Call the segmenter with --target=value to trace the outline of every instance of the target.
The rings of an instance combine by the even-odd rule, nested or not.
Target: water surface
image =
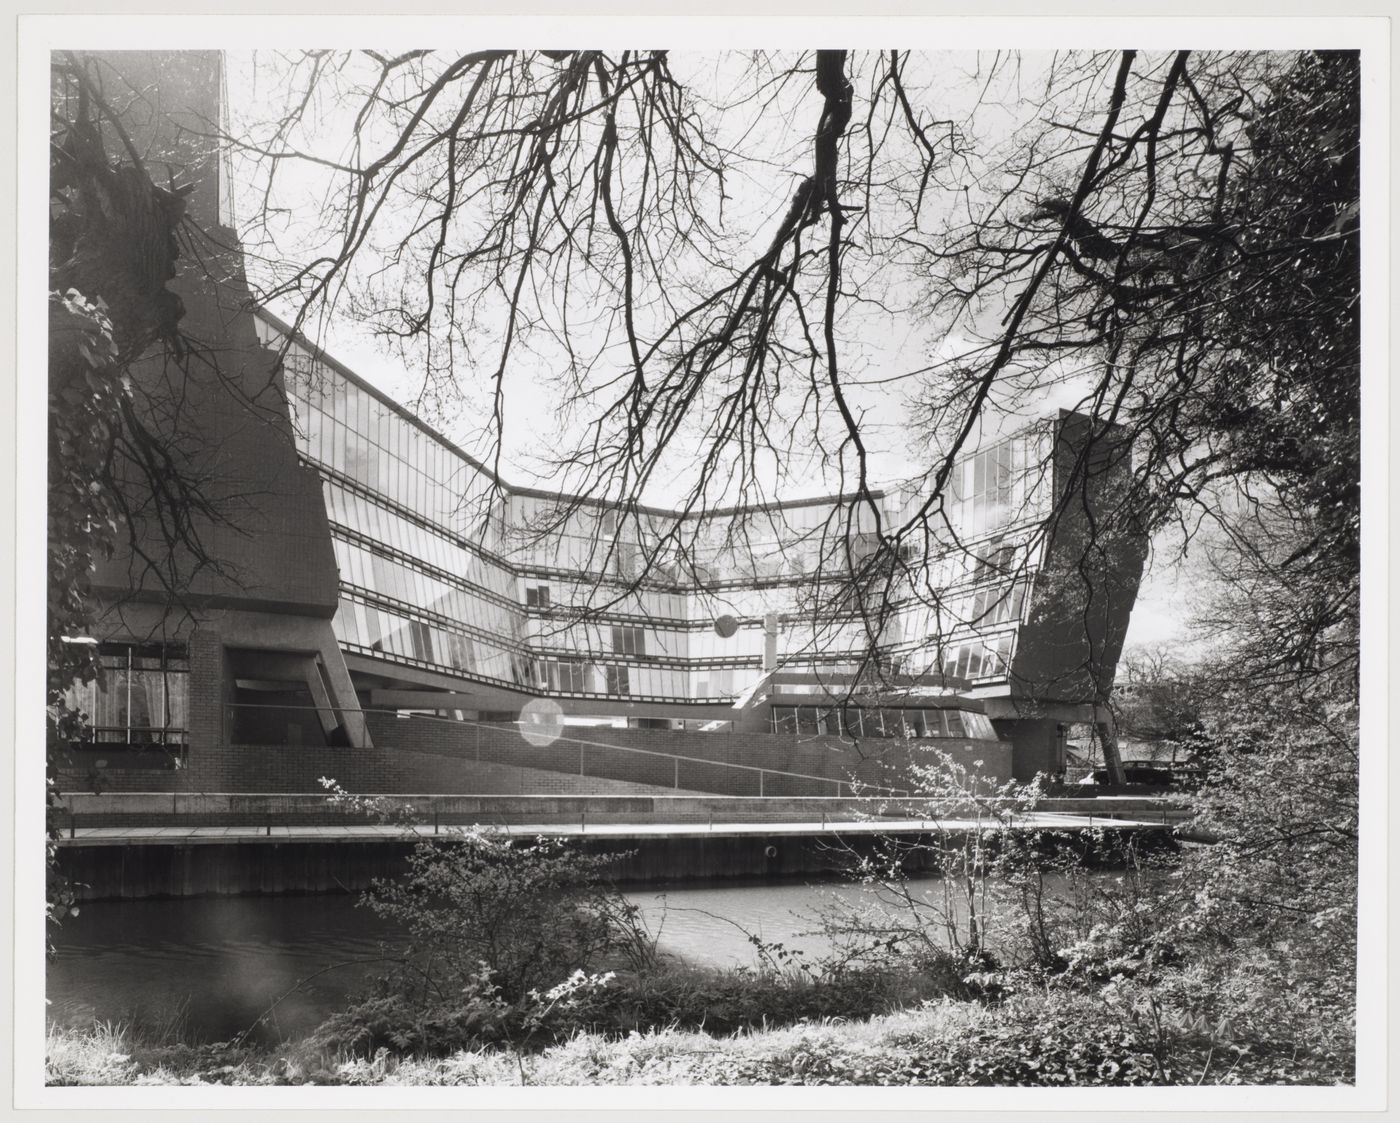
[[[139,1019],[149,1026],[177,1016],[183,1019],[185,1037],[223,1041],[254,1026],[265,1012],[272,1011],[256,1036],[275,1039],[306,1033],[385,967],[383,956],[392,954],[397,929],[346,894],[91,902],[56,931],[57,958],[48,965],[47,992],[50,1018],[68,1024]],[[815,917],[831,900],[868,901],[868,891],[850,883],[727,883],[637,887],[626,894],[641,910],[662,951],[694,963],[722,966],[755,963],[759,953],[748,936],[816,958],[831,947]],[[941,894],[939,878],[911,880],[918,893]]]

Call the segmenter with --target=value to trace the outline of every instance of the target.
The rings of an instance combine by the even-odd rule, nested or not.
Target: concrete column
[[[325,735],[330,736],[341,721],[340,708],[335,705],[328,688],[328,679],[325,675],[320,655],[309,658],[304,676],[316,710],[319,725]]]
[[[777,665],[778,617],[777,613],[767,613],[764,618],[764,640],[763,671],[767,673],[775,670]]]
[[[339,715],[351,746],[357,748],[372,748],[373,744],[341,651],[336,641],[329,621],[320,621],[317,630],[319,671],[325,671],[325,684],[330,692],[329,704]]]

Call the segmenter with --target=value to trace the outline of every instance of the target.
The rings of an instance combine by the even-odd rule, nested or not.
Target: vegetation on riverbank
[[[1156,1084],[1331,1084],[1349,1080],[1349,1059],[1326,1051],[1298,1052],[1285,1044],[1229,1045],[1183,1026],[1171,1027],[1166,1048],[1149,1027],[1114,1007],[1088,998],[1027,994],[997,1005],[950,999],[929,1000],[908,1009],[859,1021],[835,1017],[721,1035],[698,1029],[660,1028],[617,1035],[579,1032],[532,1053],[487,1046],[433,1054],[398,1054],[385,1046],[366,1054],[291,1045],[272,1050],[144,1042],[129,1030],[99,1026],[85,1032],[51,1030],[46,1078],[54,1085],[348,1084],[353,1085],[774,1085],[1114,1086]]]
[[[404,941],[377,984],[302,1040],[274,1048],[180,1043],[177,1026],[154,1034],[103,1027],[50,1033],[47,1078],[51,1084],[521,1084],[932,1084],[936,1085],[1329,1084],[1354,1080],[1357,730],[1353,696],[1327,675],[1269,690],[1224,691],[1197,731],[1215,759],[1208,783],[1192,796],[1197,824],[1221,840],[1212,846],[1165,851],[1137,845],[1131,832],[1063,833],[1027,829],[1016,817],[1036,804],[1035,784],[988,792],[952,760],[926,779],[933,799],[957,802],[963,829],[941,831],[932,815],[917,866],[941,871],[934,892],[922,892],[904,878],[910,843],[891,837],[883,853],[854,855],[852,874],[866,887],[864,906],[827,909],[824,922],[829,952],[813,958],[755,938],[755,966],[724,971],[678,964],[659,954],[656,938],[606,878],[606,861],[560,844],[473,830],[421,841],[405,879],[377,884],[363,904],[400,925]],[[1121,846],[1113,875],[1089,871],[1114,844]],[[364,811],[381,816],[394,810],[364,799]]]
[[[754,938],[755,966],[722,970],[681,964],[657,953],[655,941],[602,877],[602,863],[552,842],[513,843],[485,831],[422,844],[408,879],[379,887],[365,902],[404,923],[402,952],[374,988],[301,1040],[270,1048],[236,1042],[194,1046],[182,1041],[179,1025],[51,1031],[47,1075],[51,1084],[929,1084],[933,1085],[1330,1084],[1352,1080],[1353,1046],[1345,953],[1331,924],[1293,924],[1285,941],[1286,913],[1269,925],[1258,906],[1240,913],[1206,894],[1223,851],[1164,852],[1123,843],[1117,874],[1089,876],[1080,848],[1101,855],[1112,840],[1009,831],[993,816],[981,831],[936,833],[920,845],[938,847],[941,891],[924,895],[902,879],[900,845],[858,866],[867,904],[826,912],[827,953],[815,958]]]
[[[1029,830],[1016,821],[1038,798],[1035,784],[988,792],[951,760],[927,780],[937,799],[956,801],[975,829],[930,830],[917,844],[941,873],[934,892],[920,892],[903,876],[909,843],[891,837],[883,853],[856,855],[852,873],[867,889],[864,906],[827,909],[824,922],[829,952],[814,958],[754,938],[755,966],[720,971],[679,964],[659,954],[654,936],[606,878],[606,860],[551,842],[473,831],[422,840],[405,879],[376,885],[363,904],[400,925],[404,941],[377,984],[302,1040],[270,1049],[231,1043],[197,1046],[179,1042],[178,1026],[153,1034],[107,1027],[50,1033],[47,1078],[51,1084],[445,1084],[790,1084],[1079,1085],[1240,1083],[1331,1084],[1354,1079],[1356,781],[1353,703],[1321,682],[1313,688],[1233,694],[1199,733],[1219,745],[1212,779],[1193,798],[1199,820],[1221,839],[1215,846],[1164,851],[1138,845],[1130,832],[1066,833]],[[1121,847],[1113,876],[1089,871],[1113,845]],[[380,816],[394,810],[366,799],[363,810]]]

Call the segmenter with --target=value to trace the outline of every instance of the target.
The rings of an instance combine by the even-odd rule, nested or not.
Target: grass
[[[566,1042],[523,1057],[503,1048],[461,1050],[444,1057],[396,1056],[384,1048],[367,1058],[338,1050],[306,1050],[294,1044],[272,1049],[222,1050],[219,1046],[193,1047],[147,1042],[129,1025],[96,1024],[85,1030],[54,1027],[48,1033],[46,1079],[52,1085],[336,1084],[401,1086],[474,1085],[538,1085],[716,1085],[793,1083],[911,1083],[923,1075],[901,1055],[911,1034],[933,1040],[962,1032],[980,1017],[975,1003],[940,1004],[857,1022],[834,1018],[787,1027],[713,1035],[702,1030],[658,1029],[615,1037],[580,1032]],[[862,1081],[861,1076],[878,1074],[884,1079]]]
[[[196,1047],[148,1040],[130,1026],[102,1024],[83,1030],[53,1028],[48,1035],[47,1083],[58,1085],[251,1085],[326,1084],[376,1086],[500,1085],[884,1085],[1054,1086],[1182,1083],[1239,1084],[1330,1084],[1350,1081],[1349,1069],[1323,1059],[1270,1054],[1267,1050],[1182,1038],[1172,1042],[1170,1068],[1163,1072],[1152,1041],[1093,1001],[1041,994],[999,1006],[947,997],[864,1019],[826,1018],[719,1034],[674,1026],[615,1034],[579,1032],[561,1042],[527,1054],[500,1047],[458,1049],[442,1055],[398,1055],[383,1047],[368,1055],[291,1043],[275,1048]]]

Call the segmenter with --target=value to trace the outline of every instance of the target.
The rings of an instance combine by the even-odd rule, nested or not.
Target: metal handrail
[[[760,790],[761,776],[770,775],[836,784],[839,790],[840,786],[868,788],[873,791],[896,795],[909,795],[908,790],[874,785],[866,785],[859,782],[730,762],[713,760],[657,750],[639,748],[594,741],[560,734],[555,740],[583,746],[601,748],[686,762],[760,773]],[[439,718],[430,715],[414,714],[411,719],[446,722],[455,725],[489,729],[496,725],[514,725],[518,727],[526,723],[518,722],[495,723]],[[370,710],[366,712],[392,713],[396,711]]]
[[[553,743],[564,742],[575,746],[599,748],[669,760],[677,766],[672,787],[679,788],[678,766],[680,762],[758,773],[761,796],[764,776],[782,777],[835,785],[839,794],[842,785],[854,793],[856,788],[886,795],[907,797],[911,792],[907,789],[860,783],[856,781],[690,756],[688,755],[601,742],[560,734]],[[522,726],[522,722],[502,722],[498,723],[453,719],[415,713],[408,716],[410,720],[440,722],[456,727],[490,729],[505,725]],[[299,711],[337,712],[328,707],[273,705],[262,706],[255,703],[226,703],[229,708],[284,709]],[[399,716],[399,710],[362,709],[341,709],[340,713],[381,714]],[[526,745],[529,749],[550,747]]]

